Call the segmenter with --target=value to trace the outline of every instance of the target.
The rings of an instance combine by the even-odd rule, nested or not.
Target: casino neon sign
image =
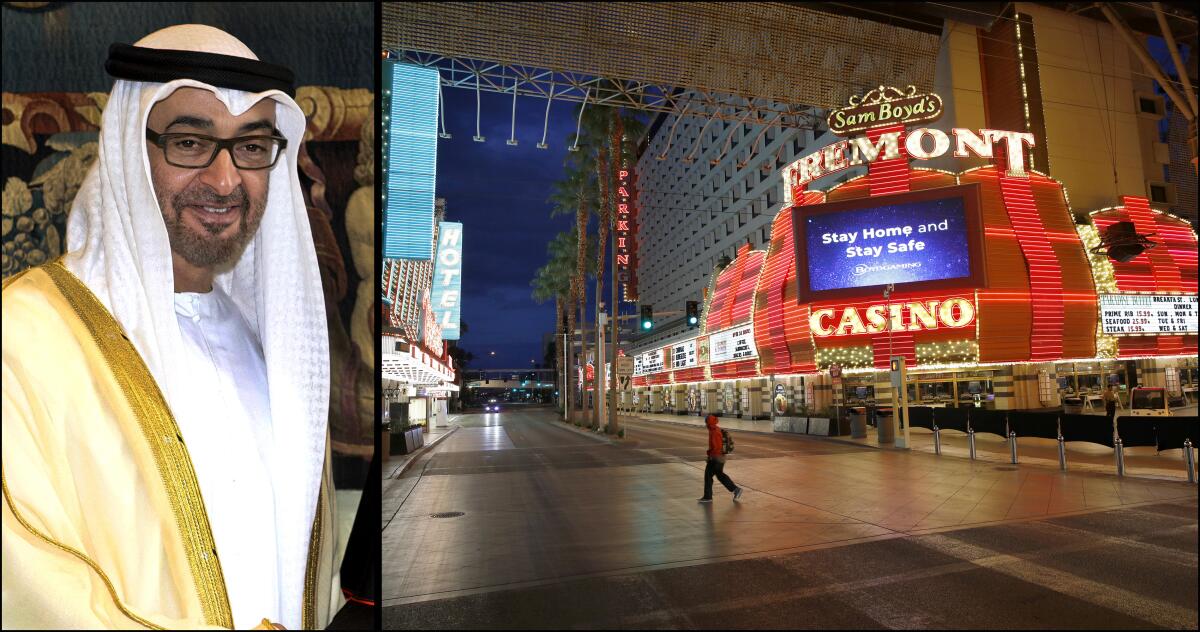
[[[890,322],[892,331],[909,331],[935,330],[940,327],[959,328],[967,327],[974,323],[976,315],[975,304],[964,298],[956,297],[944,300],[930,300],[871,305],[863,309],[851,306],[842,309],[826,308],[813,310],[809,318],[810,329],[815,337],[827,337],[881,333],[888,331]]]
[[[982,158],[992,158],[995,143],[1002,142],[1006,147],[1007,175],[1011,177],[1026,177],[1023,149],[1025,145],[1032,147],[1036,144],[1032,133],[982,129],[978,133],[966,128],[952,128],[953,142],[947,133],[933,128],[919,128],[906,133],[904,148],[910,157],[925,160],[937,158],[947,153],[953,144],[955,157],[965,158],[973,154]],[[800,188],[817,179],[853,167],[868,164],[877,160],[887,160],[900,158],[900,136],[904,133],[898,131],[882,134],[874,142],[866,136],[859,136],[834,143],[800,158],[784,168],[783,176],[786,202],[792,203],[792,189]],[[932,148],[926,148],[926,139],[932,142]]]

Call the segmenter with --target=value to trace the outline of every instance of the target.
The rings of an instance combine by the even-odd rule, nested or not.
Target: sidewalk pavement
[[[1164,480],[1187,481],[1187,473],[1182,449],[1167,450],[1157,454],[1153,447],[1125,447],[1124,452],[1125,475]],[[1066,442],[1065,448],[1068,471],[1085,471],[1109,474],[1116,474],[1115,449],[1087,442]],[[1059,469],[1057,440],[1018,437],[1018,463]],[[976,434],[976,460],[995,463],[1012,463],[1007,439],[991,434]],[[704,417],[692,415],[637,413],[631,416],[622,414],[620,418],[688,426],[704,426]],[[941,433],[943,457],[969,458],[969,448],[966,433],[944,429]],[[822,440],[857,445],[879,449],[897,449],[894,443],[879,443],[876,427],[868,426],[866,437],[802,435]],[[724,429],[774,434],[772,421],[719,417],[719,425]],[[910,428],[909,439],[912,451],[935,454],[933,432],[924,428]]]
[[[435,445],[457,430],[460,426],[454,423],[460,415],[452,415],[444,426],[426,427],[424,434],[424,446],[416,451],[409,454],[386,455],[382,471],[384,479],[394,479],[402,475],[415,460],[424,454]]]
[[[704,466],[679,454],[696,455],[696,447],[613,451],[605,441],[636,448],[638,429],[632,429],[630,443],[554,422],[595,441],[563,439],[539,420],[552,421],[554,413],[546,409],[498,428],[465,427],[436,451],[445,457],[435,476],[386,480],[382,503],[382,605],[388,606],[524,587],[562,584],[566,580],[762,557],[886,539],[1127,508],[1147,512],[1129,515],[1129,532],[1164,509],[1195,516],[1196,486],[1175,480],[1154,480],[1138,475],[1116,478],[1110,468],[1090,473],[1073,460],[1068,473],[1033,464],[1022,441],[1020,467],[1007,466],[1005,442],[979,440],[980,455],[991,455],[992,461],[954,457],[950,438],[944,440],[944,457],[899,449],[831,449],[815,441],[794,453],[735,460],[733,477],[746,492],[737,503],[723,488],[714,489],[717,503],[697,504]],[[522,447],[479,450],[498,435],[515,436]],[[648,421],[698,426],[704,418],[663,415]],[[989,564],[1026,554],[1023,546],[986,555]],[[554,606],[593,604],[564,589]],[[693,591],[705,571],[698,569],[686,585]],[[1050,573],[1049,566],[1039,572],[1055,581],[1071,576]],[[907,620],[889,620],[898,627],[922,627]],[[847,590],[875,590],[872,580]],[[411,467],[419,470],[430,457],[425,453]],[[771,580],[770,560],[759,580]],[[721,419],[730,428],[748,420]],[[1055,537],[1079,539],[1071,530]],[[1098,463],[1111,464],[1111,451]],[[1094,557],[1096,565],[1110,558]]]

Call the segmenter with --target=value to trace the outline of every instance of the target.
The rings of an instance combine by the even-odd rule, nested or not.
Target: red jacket
[[[721,431],[717,423],[717,417],[714,415],[709,415],[706,419],[706,423],[708,431],[708,445],[707,456],[712,457],[723,457],[722,449],[723,447],[723,441]]]

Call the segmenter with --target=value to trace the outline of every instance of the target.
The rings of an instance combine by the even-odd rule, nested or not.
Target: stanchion
[[[1062,471],[1066,471],[1067,467],[1065,455],[1065,443],[1064,438],[1060,435],[1058,438],[1058,449],[1060,468]]]
[[[935,424],[933,430],[934,437],[935,455],[941,455],[942,451],[940,436],[940,430]]]
[[[1183,446],[1184,448],[1184,453],[1187,469],[1188,483],[1194,483],[1197,481],[1195,459],[1193,453],[1193,445],[1190,440],[1190,438],[1185,438]]]
[[[1123,444],[1121,439],[1117,438],[1114,443],[1115,447],[1116,465],[1118,476],[1124,476],[1125,472],[1123,453]]]
[[[1010,431],[1009,436],[1009,443],[1011,458],[1011,464],[1018,464],[1017,452],[1017,448],[1016,437],[1015,431]]]
[[[969,429],[968,432],[969,456],[971,460],[976,460],[976,454],[975,435],[973,431]]]

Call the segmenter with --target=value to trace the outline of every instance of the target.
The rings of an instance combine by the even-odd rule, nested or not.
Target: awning
[[[381,369],[383,378],[407,384],[434,387],[438,387],[454,380],[454,372],[450,365],[427,353],[418,346],[398,337],[384,336]]]

